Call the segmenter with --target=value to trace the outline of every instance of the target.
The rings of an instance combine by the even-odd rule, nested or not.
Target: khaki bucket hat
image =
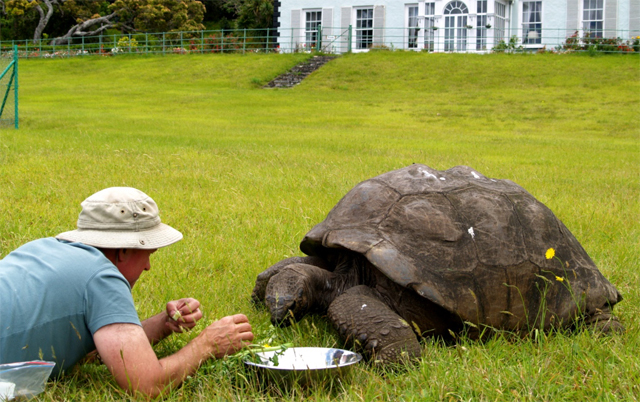
[[[135,249],[155,249],[167,246],[181,240],[183,236],[180,232],[161,222],[157,205],[150,197],[143,192],[134,188],[126,187],[112,187],[100,191],[90,196],[81,203],[82,209],[77,222],[77,229],[59,234],[56,238],[73,242],[78,242],[96,247],[116,249],[124,248]]]

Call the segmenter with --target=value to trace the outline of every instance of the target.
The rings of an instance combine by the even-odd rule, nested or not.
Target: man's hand
[[[197,321],[201,319],[203,315],[200,309],[200,303],[196,299],[190,298],[185,298],[168,302],[164,311],[143,321],[142,326],[150,342],[153,344],[165,338],[175,332],[183,332],[183,330],[189,330],[195,326]]]
[[[177,300],[168,302],[166,308],[167,320],[165,325],[173,332],[183,332],[184,329],[188,331],[196,325],[197,321],[201,319],[203,315],[200,309],[200,305],[199,301],[193,298],[184,298]]]
[[[250,344],[254,337],[248,318],[243,314],[238,314],[225,317],[213,323],[203,330],[198,337],[204,338],[204,342],[212,347],[211,354],[218,358],[224,357],[226,355],[232,354]]]

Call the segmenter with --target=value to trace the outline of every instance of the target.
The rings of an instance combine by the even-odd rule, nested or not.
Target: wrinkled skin
[[[412,165],[360,183],[335,206],[324,221],[314,227],[301,242],[301,250],[310,257],[295,257],[281,261],[259,275],[252,296],[255,303],[267,305],[275,324],[286,325],[309,313],[326,314],[344,340],[383,362],[400,362],[420,355],[419,336],[447,337],[464,330],[468,336],[479,337],[494,329],[525,333],[533,329],[570,328],[581,322],[603,332],[624,330],[610,309],[623,298],[615,288],[600,272],[576,239],[551,211],[518,185],[507,180],[488,179],[470,168],[461,166],[440,172],[423,165]],[[545,258],[545,251],[554,247],[555,258]]]
[[[447,325],[439,321],[433,322],[411,310],[419,303],[425,304],[426,300],[422,299],[412,292],[404,292],[406,297],[397,297],[392,301],[383,301],[384,297],[380,292],[389,293],[389,287],[394,289],[397,296],[402,290],[382,274],[369,275],[371,267],[362,257],[348,253],[340,261],[334,272],[304,262],[316,262],[325,267],[330,266],[329,262],[302,257],[294,257],[280,262],[260,275],[251,298],[258,304],[265,304],[271,313],[272,321],[275,325],[287,325],[309,313],[328,315],[343,339],[348,343],[352,343],[379,361],[392,362],[400,362],[419,356],[421,350],[413,328],[409,323],[419,327],[430,328],[432,332],[438,330],[438,335],[445,335],[448,328],[457,326],[452,322]],[[409,321],[396,313],[388,304],[406,312]],[[434,311],[441,310],[438,306],[432,306]]]

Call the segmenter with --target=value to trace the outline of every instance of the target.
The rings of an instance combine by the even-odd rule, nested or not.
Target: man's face
[[[117,266],[119,270],[127,280],[132,288],[144,270],[145,271],[150,270],[150,255],[156,251],[156,249],[151,250],[131,249],[119,250],[118,262]]]

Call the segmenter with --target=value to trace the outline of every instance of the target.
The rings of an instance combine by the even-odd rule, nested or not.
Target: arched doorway
[[[461,1],[452,1],[444,8],[445,28],[445,51],[466,51],[467,40],[468,10],[467,6]]]

